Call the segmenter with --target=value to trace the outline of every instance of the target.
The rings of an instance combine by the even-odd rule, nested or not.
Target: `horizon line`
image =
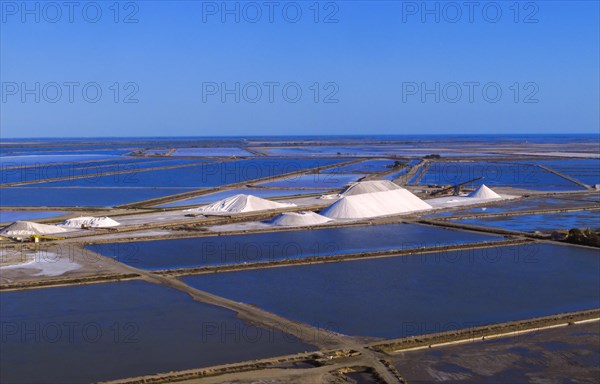
[[[235,135],[223,135],[219,136],[215,135],[200,136],[188,135],[152,136],[57,136],[53,137],[49,136],[13,137],[3,137],[0,134],[0,142],[7,140],[46,139],[175,139],[179,138],[214,139],[214,138],[225,139],[266,138],[291,138],[314,137],[330,137],[334,138],[338,137],[342,138],[346,137],[407,137],[430,136],[553,136],[600,135],[600,132],[585,132],[563,133],[541,133],[536,133],[430,133],[408,134],[301,134],[297,135],[291,134],[284,135],[278,134]]]

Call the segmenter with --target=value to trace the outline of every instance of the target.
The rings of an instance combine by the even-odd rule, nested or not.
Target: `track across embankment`
[[[549,167],[543,166],[545,165],[540,165],[538,164],[537,166],[547,171],[556,175],[569,181],[585,188],[589,190],[593,190],[590,186],[576,179],[561,172],[555,170]]]
[[[415,336],[372,343],[367,346],[370,348],[387,353],[409,352],[413,350],[471,342],[483,341],[487,339],[509,336],[517,336],[526,332],[537,331],[558,326],[565,326],[580,322],[600,320],[600,308],[595,309],[565,313],[535,318],[478,326],[473,326],[462,329],[453,329],[431,334]]]
[[[426,167],[427,161],[425,160],[421,160],[420,162],[411,167],[410,168],[406,173],[393,180],[393,182],[401,186],[403,186],[407,185],[410,180],[419,172],[421,171],[422,167]]]

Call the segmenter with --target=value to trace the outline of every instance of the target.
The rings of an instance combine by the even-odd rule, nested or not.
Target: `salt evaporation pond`
[[[581,200],[590,201],[596,203],[600,203],[600,192],[596,192],[595,194],[589,195],[584,196],[586,197],[581,197]]]
[[[8,187],[10,188],[0,188],[0,199],[2,202],[2,206],[21,207],[73,207],[77,206],[86,207],[109,207],[172,195],[192,191],[195,189],[171,188],[91,188],[89,187],[67,188]]]
[[[407,184],[412,185],[413,185],[421,178],[423,174],[426,170],[425,167],[422,167],[417,170],[417,172],[409,179]]]
[[[260,186],[265,187],[290,188],[311,188],[334,189],[338,189],[347,185],[348,183],[357,181],[365,175],[361,174],[346,174],[324,173],[317,174],[310,174],[292,177],[290,178],[259,184]]]
[[[597,381],[600,370],[600,328],[596,322],[547,329],[516,335],[512,334],[501,338],[489,338],[484,341],[479,340],[436,348],[413,351],[407,354],[399,353],[390,358],[407,383],[428,383],[435,382],[435,378],[443,376],[460,377],[459,381],[451,381],[455,383],[497,384],[502,383],[542,383],[551,377],[553,383],[592,383]]]
[[[85,177],[77,183],[88,186],[98,184],[97,177],[103,177],[106,173],[121,172],[134,172],[149,168],[153,168],[202,163],[202,160],[182,160],[173,159],[169,160],[124,158],[120,160],[108,161],[88,162],[49,164],[40,164],[33,166],[18,168],[5,168],[0,171],[1,183],[30,182],[38,182],[45,179]],[[116,180],[126,180],[126,174],[118,176],[111,176]]]
[[[383,179],[392,181],[403,175],[405,175],[410,169],[412,167],[418,164],[422,160],[418,159],[414,159],[409,161],[405,167],[397,171],[383,177]],[[402,181],[406,183],[407,181],[405,176]]]
[[[337,156],[341,155],[348,156],[374,156],[392,154],[398,154],[404,151],[405,147],[393,145],[379,146],[317,146],[295,147],[262,148],[262,150],[272,156],[299,156],[303,155],[314,156]]]
[[[146,155],[156,155],[160,156],[168,154],[168,152],[171,150],[169,149],[148,149],[150,150],[145,150],[143,153]]]
[[[454,222],[466,224],[491,227],[517,231],[530,232],[538,231],[545,232],[551,232],[554,230],[568,230],[574,228],[589,228],[593,229],[600,228],[600,210],[582,210],[584,211],[567,212],[544,214],[520,215],[455,220]]]
[[[299,195],[323,193],[323,190],[291,189],[292,190],[270,189],[234,189],[205,195],[161,205],[156,207],[162,208],[182,206],[210,203],[233,196],[239,194],[246,194],[264,198],[278,197]]]
[[[35,139],[35,141],[16,139],[12,139],[8,142],[1,143],[0,152],[1,156],[31,154],[117,154],[130,152],[136,148],[133,143],[124,143],[118,144],[109,139],[94,138],[93,141],[77,139],[61,138],[59,139]]]
[[[34,154],[32,155],[6,156],[0,156],[0,166],[5,167],[19,165],[27,165],[45,163],[43,164],[50,163],[74,162],[109,159],[118,157],[116,155],[94,154],[48,154],[44,155],[40,154]]]
[[[292,336],[275,330],[253,326],[238,319],[234,311],[194,301],[186,294],[173,289],[140,281],[122,282],[7,292],[0,294],[0,318],[2,322],[2,358],[0,362],[0,382],[41,383],[85,383],[110,380],[134,376],[196,368],[296,353],[315,349]],[[236,330],[225,335],[225,330]]]
[[[8,223],[16,221],[29,220],[42,219],[55,217],[62,216],[68,212],[44,211],[0,211],[0,223]]]
[[[421,157],[434,153],[439,154],[445,157],[462,156],[466,157],[479,156],[499,156],[495,154],[480,153],[476,152],[472,153],[445,151],[440,152],[438,148],[418,148],[414,145],[403,145],[391,144],[375,146],[363,145],[357,146],[315,146],[293,147],[263,147],[259,149],[271,156],[352,156],[356,157],[361,156],[383,156],[390,155],[413,156]]]
[[[203,187],[213,187],[260,178],[276,177],[281,174],[338,163],[345,159],[269,159],[268,158],[217,163],[206,163],[201,165],[169,169],[118,174],[82,179],[73,179],[35,184],[35,187],[29,186],[2,188],[0,192],[3,206],[112,206],[125,204],[187,192]]]
[[[423,185],[444,185],[462,183],[478,177],[484,178],[468,185],[477,186],[483,184],[490,186],[507,186],[526,189],[546,191],[580,190],[584,188],[566,179],[545,170],[539,167],[526,164],[520,164],[484,162],[434,162],[429,167],[419,183]]]
[[[409,171],[410,168],[408,166],[400,170],[387,175],[383,177],[383,179],[392,181],[405,174]]]
[[[514,201],[498,202],[492,206],[466,208],[458,209],[451,211],[436,213],[424,216],[425,217],[439,217],[458,216],[478,214],[502,213],[549,209],[562,209],[560,208],[570,209],[580,207],[589,207],[594,205],[592,201],[581,200],[584,198],[574,196],[562,198],[539,198],[525,199]]]
[[[81,155],[85,156],[90,155],[104,155],[117,156],[126,155],[136,149],[132,147],[117,149],[96,149],[89,147],[83,148],[78,146],[69,148],[62,146],[58,148],[53,147],[33,148],[8,148],[0,143],[3,146],[0,149],[0,157],[14,156],[45,155],[57,156],[68,155]],[[104,148],[103,146],[99,146],[96,148]]]
[[[600,184],[600,159],[563,159],[559,160],[531,160],[526,163],[542,165],[567,175],[579,181],[589,185]]]
[[[549,315],[558,313],[596,308],[600,307],[600,260],[596,249],[540,244],[468,250],[422,255],[296,266],[191,276],[182,279],[195,288],[242,302],[251,303],[282,316],[350,335],[396,338]]]
[[[182,167],[173,169],[142,171],[133,173],[109,175],[93,178],[94,186],[103,187],[133,186],[154,188],[159,187],[175,187],[186,188],[193,187],[197,188],[212,187],[247,181],[259,178],[269,178],[292,172],[329,165],[345,161],[341,159],[280,159],[259,158],[255,159],[215,163],[210,162],[196,166]],[[90,186],[90,182],[85,179],[75,179],[43,183],[35,185],[41,187]]]
[[[212,156],[210,157],[229,156],[255,156],[255,155],[243,149],[235,147],[202,147],[198,148],[178,148],[171,156],[196,156],[205,157]]]
[[[395,161],[387,159],[375,159],[371,160],[368,160],[340,167],[332,168],[324,171],[321,173],[334,173],[338,174],[351,173],[373,173],[386,171],[391,169],[390,167],[394,165]]]
[[[306,230],[283,231],[237,235],[161,240],[108,244],[94,244],[86,246],[87,249],[137,268],[149,270],[159,270],[231,264],[322,256],[375,251],[409,249],[428,246],[436,246],[501,240],[503,237],[411,224],[389,224],[383,225],[329,228]]]

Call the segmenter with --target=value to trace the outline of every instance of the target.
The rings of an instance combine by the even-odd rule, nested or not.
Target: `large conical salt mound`
[[[79,217],[68,219],[59,225],[63,227],[74,228],[83,228],[81,227],[90,228],[105,228],[118,226],[121,224],[116,221],[108,217],[83,217]]]
[[[342,192],[341,191],[340,196],[348,196],[357,195],[361,194],[394,190],[400,189],[401,187],[391,181],[387,180],[374,180],[370,181],[366,181],[358,182],[354,183],[348,187]]]
[[[38,235],[47,235],[65,232],[69,230],[64,228],[53,225],[48,225],[25,221],[17,221],[4,228],[0,231],[0,235],[7,237],[27,236]]]
[[[202,207],[186,210],[190,212],[210,213],[214,214],[225,213],[237,213],[276,209],[296,206],[295,204],[287,203],[281,203],[275,202],[250,195],[238,194]]]
[[[428,204],[404,188],[398,187],[399,189],[377,192],[346,196],[329,206],[321,212],[322,215],[333,219],[353,219],[368,218],[389,215],[413,212],[433,208]]]
[[[303,212],[285,212],[268,221],[266,223],[278,226],[307,226],[323,224],[333,220],[324,216],[323,216],[311,211],[305,211]]]
[[[492,199],[501,198],[501,196],[499,195],[491,189],[489,188],[484,184],[481,185],[481,186],[474,191],[469,194],[468,197],[483,199]]]

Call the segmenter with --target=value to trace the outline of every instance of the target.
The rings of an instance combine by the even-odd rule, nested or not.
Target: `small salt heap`
[[[70,228],[102,228],[115,227],[121,225],[118,222],[108,217],[96,217],[84,216],[68,219],[59,226]]]
[[[318,225],[326,223],[333,220],[324,216],[323,216],[311,211],[304,211],[302,212],[284,212],[272,219],[266,222],[266,223],[278,226],[305,226]]]
[[[277,209],[296,206],[295,204],[287,203],[281,203],[275,202],[250,195],[238,194],[205,206],[186,210],[186,212],[207,213],[216,214],[239,213],[257,211]]]
[[[499,195],[491,189],[484,184],[481,185],[481,186],[474,191],[469,194],[468,197],[472,198],[487,199],[494,199],[501,198],[501,196]]]

